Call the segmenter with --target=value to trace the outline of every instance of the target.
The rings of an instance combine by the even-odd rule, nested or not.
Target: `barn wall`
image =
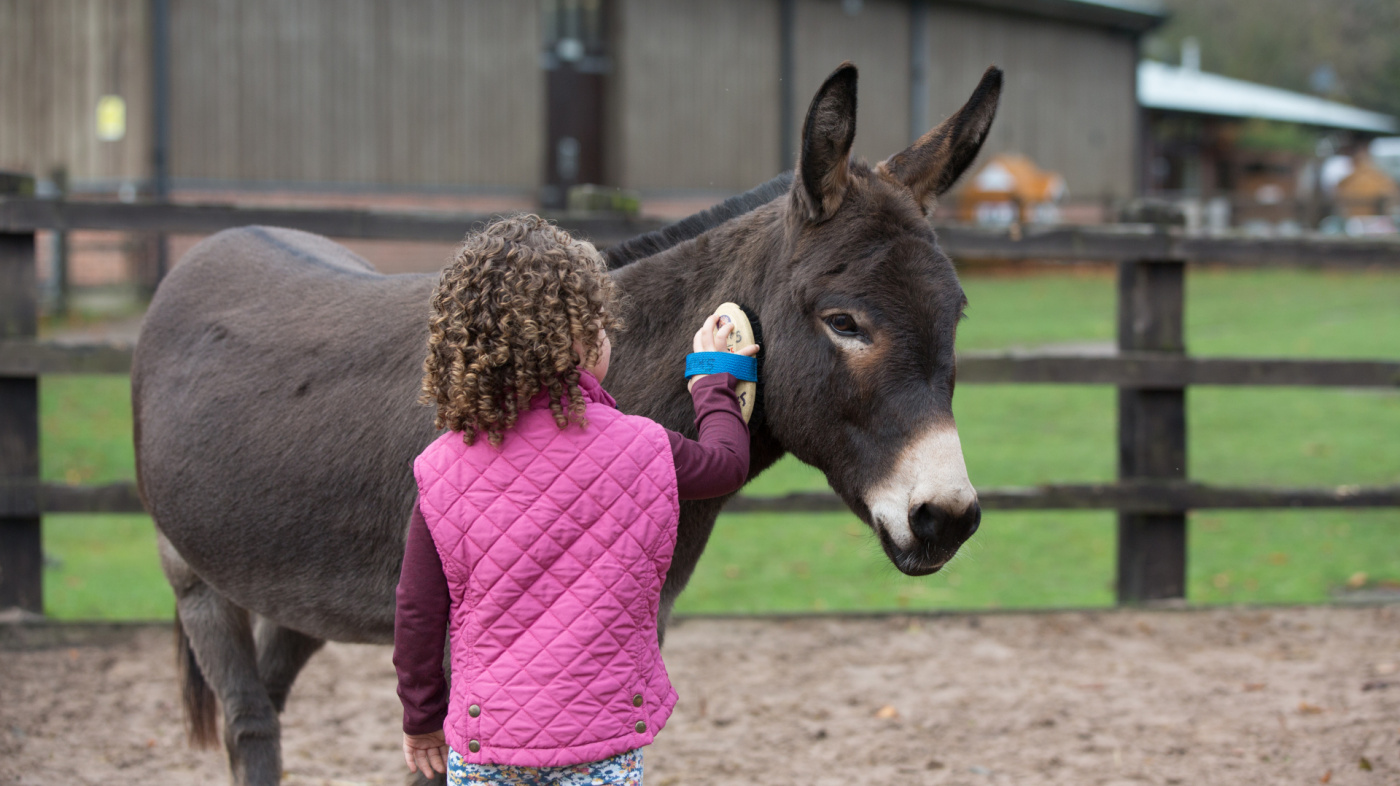
[[[614,183],[625,187],[651,189],[677,188],[741,191],[765,180],[780,170],[778,146],[778,35],[779,7],[775,0],[616,0],[613,37],[614,67],[609,95],[608,168]]]
[[[541,183],[546,126],[540,2],[483,0],[172,0],[172,174],[178,185],[202,181],[533,189]],[[779,0],[615,0],[605,155],[610,182],[641,189],[743,190],[793,164],[779,159]],[[1135,43],[1128,33],[934,0],[930,4],[929,128],[964,102],[986,65],[995,62],[1007,70],[1006,92],[986,150],[1016,150],[1065,175],[1075,198],[1132,194],[1136,138]],[[142,180],[149,175],[149,0],[0,0],[0,166],[39,173],[63,162],[78,181]],[[799,123],[818,84],[844,58],[861,67],[856,154],[876,162],[908,144],[910,7],[906,0],[866,0],[856,15],[846,15],[839,0],[796,0],[794,109]],[[97,96],[118,93],[127,101],[127,135],[120,142],[98,142],[94,129]]]
[[[0,168],[27,172],[46,178],[53,166],[67,166],[71,179],[83,181],[139,181],[148,176],[150,139],[148,0],[0,0]],[[126,102],[126,134],[120,141],[99,141],[96,135],[96,108],[100,95],[121,95]]]
[[[545,129],[539,3],[481,0],[174,0],[172,11],[172,176],[178,180],[201,180],[533,188],[539,184]]]
[[[1026,154],[1039,165],[1065,175],[1072,198],[1127,197],[1133,193],[1136,137],[1136,45],[1130,35],[1106,29],[934,2],[929,19],[931,49],[930,98],[931,126],[956,111],[971,93],[986,66],[996,63],[1005,71],[1005,85],[998,114],[980,160],[995,152],[1014,151]]]
[[[813,96],[824,80],[842,61],[850,60],[858,67],[857,134],[852,152],[875,164],[908,146],[910,71],[910,4],[905,0],[867,0],[854,16],[844,13],[840,0],[800,0],[796,5],[795,32],[795,123],[793,149],[799,150],[802,121]]]
[[[778,2],[618,0],[609,140],[610,171],[617,184],[642,189],[695,188],[733,191],[745,189],[793,163],[778,161]],[[1136,137],[1135,42],[1129,34],[1102,28],[934,1],[928,14],[931,62],[928,129],[952,113],[967,99],[985,67],[996,62],[1007,72],[1006,92],[986,152],[1024,152],[1042,166],[1064,173],[1074,198],[1124,197],[1132,193]],[[909,144],[911,5],[903,0],[866,0],[855,15],[846,14],[839,0],[796,0],[795,101],[797,136],[809,101],[822,80],[844,59],[860,67],[856,155],[875,163]]]

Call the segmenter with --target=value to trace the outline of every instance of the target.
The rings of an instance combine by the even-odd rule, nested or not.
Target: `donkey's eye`
[[[857,323],[850,315],[842,313],[843,314],[836,314],[826,317],[824,321],[832,330],[838,334],[846,336],[856,336],[860,333]]]

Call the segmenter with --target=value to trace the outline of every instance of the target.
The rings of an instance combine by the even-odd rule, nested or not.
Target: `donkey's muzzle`
[[[980,506],[975,500],[962,511],[955,513],[940,505],[925,503],[910,510],[909,521],[911,532],[934,553],[945,553],[949,556],[978,530],[981,516]]]

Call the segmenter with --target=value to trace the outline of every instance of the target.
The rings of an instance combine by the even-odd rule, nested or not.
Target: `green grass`
[[[41,450],[41,475],[44,480],[74,484],[101,483],[132,479],[135,474],[129,380],[123,376],[100,375],[44,376],[40,383]]]
[[[44,576],[45,613],[61,619],[161,619],[171,616],[175,601],[156,559],[156,539],[150,518],[143,515],[49,515],[43,519],[43,546],[48,559]]]
[[[43,524],[45,612],[60,619],[156,619],[171,616],[174,600],[157,562],[154,530],[148,517],[141,515],[47,515]],[[51,376],[40,379],[41,477],[49,481],[83,484],[112,482],[134,478],[134,460],[128,378],[115,376]]]
[[[868,609],[1017,608],[1109,605],[1113,600],[1114,517],[1108,513],[987,512],[980,532],[944,572],[925,578],[906,578],[893,569],[866,528],[851,515],[723,515],[678,611],[697,613]],[[1216,484],[1328,485],[1400,483],[1400,396],[1393,392],[1271,388],[1192,388],[1188,395],[1189,475]],[[1293,271],[1226,272],[1195,269],[1188,274],[1187,337],[1193,355],[1400,358],[1400,274]],[[1370,582],[1400,580],[1400,511],[1205,512],[1191,516],[1188,595],[1193,603],[1319,602],[1360,573]],[[1115,394],[1110,387],[963,385],[959,386],[955,408],[970,475],[977,486],[1106,481],[1114,478]],[[157,566],[149,520],[139,516],[48,516],[45,523],[45,548],[55,563],[46,573],[47,611],[60,619],[168,616],[172,601]],[[959,348],[965,350],[1112,341],[1114,325],[1112,275],[1080,270],[1019,275],[964,274],[970,316],[960,329]],[[89,483],[133,477],[126,379],[116,377],[46,377],[41,386],[43,473],[45,479]],[[827,487],[820,473],[788,458],[757,479],[747,493],[766,495]]]
[[[676,608],[682,613],[729,613],[871,609],[1022,608],[1111,605],[1112,601],[1113,542],[1111,517],[1103,513],[998,513],[965,547],[948,569],[929,577],[911,578],[894,570],[868,529],[851,514],[769,516],[752,514],[722,516],[695,576]]]
[[[1355,577],[1372,584],[1383,582],[1391,586],[1400,576],[1400,516],[1394,511],[1265,511],[1261,512],[1205,512],[1193,515],[1189,531],[1188,596],[1193,603],[1309,603],[1325,601]]]

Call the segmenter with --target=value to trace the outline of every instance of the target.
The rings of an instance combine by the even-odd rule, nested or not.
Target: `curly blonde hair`
[[[599,251],[536,215],[519,215],[497,220],[468,236],[441,277],[431,299],[430,333],[419,402],[437,407],[435,426],[461,432],[469,446],[484,432],[492,445],[500,445],[504,432],[514,425],[520,412],[539,391],[547,391],[555,421],[562,429],[571,422],[584,423],[584,401],[579,390],[580,367],[593,367],[600,359],[602,343],[599,331],[620,329],[614,286]],[[573,348],[576,341],[585,349],[581,363]]]

